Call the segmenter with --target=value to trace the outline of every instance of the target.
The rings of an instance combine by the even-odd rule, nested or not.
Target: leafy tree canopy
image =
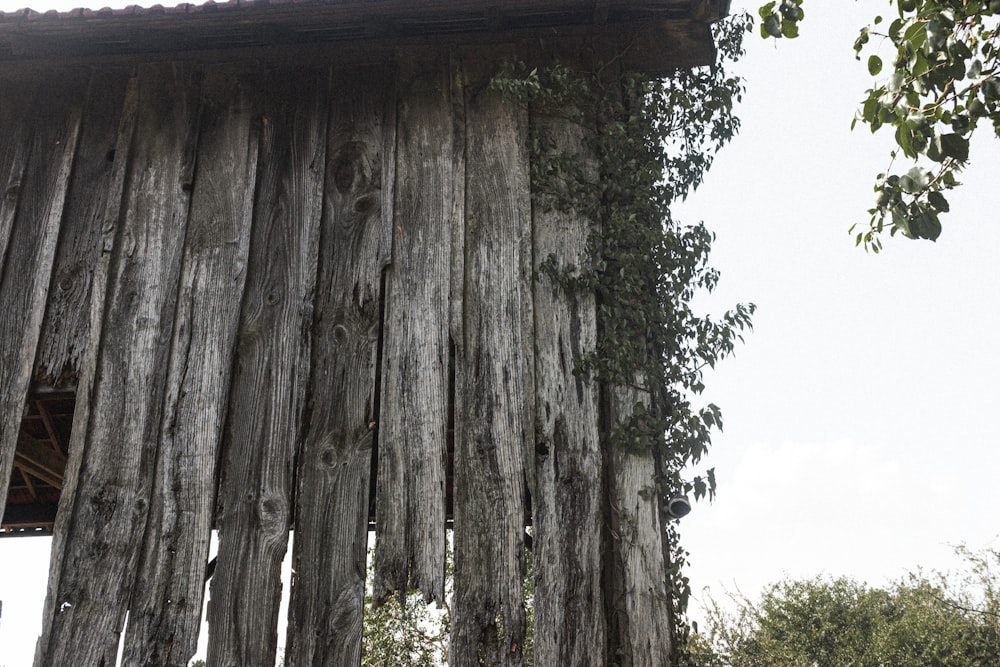
[[[935,240],[941,233],[940,216],[951,209],[945,193],[959,184],[957,175],[969,162],[971,137],[979,127],[989,127],[996,138],[1000,135],[1000,0],[887,0],[897,10],[890,16],[875,16],[870,26],[862,28],[854,46],[858,59],[865,57],[869,73],[877,80],[867,92],[855,122],[867,125],[873,133],[885,127],[893,129],[895,141],[887,170],[876,177],[876,199],[867,228],[854,226],[856,243],[877,252],[881,249],[881,234],[887,226],[892,236],[899,232],[909,238]],[[801,0],[771,1],[759,8],[761,36],[770,38],[797,38],[804,13]],[[897,159],[905,163],[901,168],[896,166]]]
[[[778,665],[797,667],[852,665],[856,667],[935,665],[942,667],[974,667],[1000,664],[1000,599],[998,595],[1000,552],[972,553],[963,550],[968,567],[959,582],[940,575],[910,574],[906,579],[884,588],[872,588],[848,578],[785,580],[766,588],[757,603],[738,597],[736,612],[726,614],[715,602],[710,606],[707,632],[691,638],[688,667],[760,667]]]

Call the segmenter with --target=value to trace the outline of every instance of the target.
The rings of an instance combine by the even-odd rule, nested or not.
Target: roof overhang
[[[653,71],[710,63],[714,56],[709,25],[729,13],[729,0],[506,0],[501,3],[463,0],[234,0],[226,3],[185,4],[168,8],[164,7],[36,12],[29,10],[0,14],[0,61],[56,60],[160,56],[181,53],[311,46],[428,43],[474,43],[533,38],[555,41],[585,36],[631,47],[634,67]]]

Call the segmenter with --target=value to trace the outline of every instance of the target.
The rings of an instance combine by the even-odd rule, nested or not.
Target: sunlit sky
[[[961,565],[951,546],[964,542],[971,548],[1000,547],[1000,493],[996,480],[1000,464],[996,420],[1000,398],[1000,347],[997,343],[1000,297],[1000,222],[996,197],[1000,178],[1000,143],[984,129],[972,148],[972,160],[937,243],[891,240],[877,257],[854,247],[847,227],[867,220],[874,175],[887,166],[889,138],[849,129],[857,104],[872,81],[851,48],[858,29],[887,6],[885,0],[834,3],[806,0],[801,39],[777,43],[750,36],[747,56],[738,67],[749,87],[739,111],[743,124],[740,136],[720,154],[703,187],[678,209],[683,220],[703,220],[718,235],[712,263],[723,272],[719,288],[698,305],[716,313],[738,302],[756,302],[755,330],[741,349],[707,378],[705,399],[721,405],[727,424],[704,465],[716,467],[719,489],[715,503],[699,503],[680,527],[692,560],[688,572],[697,596],[706,585],[717,598],[737,589],[752,597],[766,584],[786,576],[847,575],[878,585],[919,567],[947,570]],[[30,665],[43,599],[49,541],[32,538],[0,542],[1,666]],[[10,12],[26,2],[0,0],[0,9]],[[754,3],[734,2],[733,11],[755,10]],[[25,0],[39,10],[56,4]]]

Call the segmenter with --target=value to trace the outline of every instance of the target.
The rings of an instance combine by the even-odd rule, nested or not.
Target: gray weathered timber
[[[312,341],[312,356],[308,409],[298,470],[292,590],[289,608],[289,630],[285,657],[288,667],[316,666],[353,667],[360,662],[367,540],[368,502],[373,440],[377,426],[375,412],[377,361],[381,311],[381,275],[390,255],[395,125],[393,74],[389,68],[375,67],[334,74],[331,90],[335,101],[330,110],[325,196]]]
[[[36,105],[26,112],[36,125],[29,146],[17,149],[12,172],[23,171],[23,176],[6,252],[6,261],[0,267],[0,408],[0,516],[4,510],[23,409],[31,377],[45,306],[65,199],[78,135],[85,82],[75,78],[61,78],[49,83],[36,99]],[[16,164],[18,157],[26,154],[31,156],[25,167]],[[68,105],[58,103],[63,97],[72,101]]]
[[[10,81],[0,81],[0,98],[4,103],[0,105],[0,127],[3,133],[0,143],[0,186],[4,187],[0,195],[0,275],[2,275],[21,190],[22,181],[31,146],[32,122],[33,110],[31,106],[37,90],[37,86],[23,83],[18,85]]]
[[[126,667],[153,665],[186,667],[197,648],[215,496],[216,468],[228,394],[231,364],[248,259],[257,154],[258,125],[246,87],[237,84],[233,74],[216,68],[208,70],[203,88],[208,94],[202,113],[197,179],[194,185],[177,304],[163,418],[149,520],[141,565],[142,577],[136,582],[130,603],[123,662]]]
[[[573,369],[583,355],[592,353],[596,344],[596,302],[592,292],[568,290],[540,271],[534,286],[534,333],[536,398],[534,466],[537,474],[532,496],[534,587],[534,660],[537,665],[603,666],[606,649],[601,555],[603,466],[599,435],[598,382],[577,375]],[[566,192],[539,192],[533,210],[534,259],[536,266],[551,257],[559,269],[588,267],[587,243],[594,226],[584,211],[551,207],[552,201]],[[596,170],[588,163],[584,129],[571,108],[561,116],[532,115],[534,133],[551,141],[551,155],[572,156],[585,177],[596,178]],[[545,154],[533,159],[546,160]]]
[[[110,277],[114,243],[125,202],[123,196],[138,113],[138,80],[134,75],[129,80],[126,88],[105,208],[101,218],[99,252],[94,268],[87,323],[88,337],[83,349],[68,458],[64,472],[64,481],[54,527],[46,597],[43,613],[42,632],[37,641],[34,667],[43,667],[53,626],[52,619],[61,605],[55,594],[61,581],[65,556],[70,550],[68,541],[75,518],[74,507],[84,458],[88,424],[95,392],[104,310]]]
[[[106,208],[112,170],[116,154],[115,148],[125,92],[130,72],[123,68],[93,68],[65,211],[36,363],[37,373],[54,384],[63,378],[70,380],[79,370],[88,332],[90,294],[95,264],[98,257],[104,212]]]
[[[447,430],[449,399],[449,305],[452,227],[462,221],[452,220],[454,180],[465,176],[454,171],[452,109],[448,59],[428,59],[419,53],[404,52],[400,79],[410,83],[399,95],[397,153],[397,176],[392,265],[387,270],[381,393],[378,433],[378,468],[376,506],[375,598],[382,599],[395,591],[405,595],[408,585],[423,591],[426,600],[444,601]]]
[[[611,505],[610,533],[613,538],[611,559],[612,575],[610,595],[613,634],[609,642],[620,658],[622,667],[658,667],[666,663],[673,650],[670,623],[672,608],[666,577],[669,561],[663,537],[664,519],[661,515],[656,493],[648,493],[655,481],[655,462],[652,452],[627,452],[608,445],[606,454],[610,471],[610,487],[608,491]],[[609,390],[609,407],[612,418],[618,421],[628,419],[637,403],[649,404],[648,393],[631,388],[614,388]],[[639,378],[635,386],[643,386]]]
[[[44,619],[46,644],[39,644],[36,665],[114,664],[124,616],[138,568],[143,534],[147,521],[160,424],[160,416],[192,178],[197,137],[198,81],[189,67],[164,65],[141,67],[139,77],[139,112],[122,221],[115,242],[95,375],[83,445],[84,451],[70,508],[63,502],[62,511],[72,513],[61,553],[53,557],[61,568],[58,582],[50,581],[50,616]]]
[[[450,90],[453,123],[451,139],[452,143],[452,159],[455,177],[451,185],[451,221],[451,246],[449,335],[452,348],[452,357],[463,338],[463,298],[465,275],[465,249],[466,136],[465,75],[461,65],[461,58],[455,50],[449,52]],[[453,381],[455,372],[455,362],[452,358],[450,372]],[[456,401],[452,385],[452,403]]]
[[[466,91],[466,175],[463,337],[456,353],[455,542],[455,596],[453,601],[451,663],[459,667],[482,664],[521,665],[525,623],[523,603],[525,499],[526,488],[525,452],[531,432],[531,378],[526,377],[526,364],[534,365],[526,353],[525,327],[526,300],[530,300],[530,256],[524,256],[531,237],[527,155],[525,141],[528,112],[485,87],[492,71],[471,73]]]
[[[328,78],[326,71],[282,69],[269,74],[257,93],[262,105],[260,144],[250,249],[220,471],[218,506],[219,553],[209,601],[209,664],[225,667],[274,664],[281,585],[280,565],[286,551],[291,517],[296,451],[306,379],[305,365],[309,352],[308,331],[315,280],[325,161]]]

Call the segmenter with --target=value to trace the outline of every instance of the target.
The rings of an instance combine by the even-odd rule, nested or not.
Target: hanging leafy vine
[[[732,112],[744,86],[727,68],[743,54],[742,39],[752,26],[749,15],[731,17],[716,26],[717,61],[710,66],[676,71],[657,79],[629,72],[609,78],[606,67],[584,76],[565,67],[531,68],[519,63],[509,64],[490,86],[546,115],[562,115],[584,126],[596,167],[574,155],[560,154],[542,124],[533,124],[529,144],[532,155],[532,187],[535,206],[576,212],[600,223],[590,240],[585,266],[560,266],[554,257],[545,258],[539,269],[566,291],[584,290],[596,293],[600,334],[595,351],[577,358],[575,372],[608,386],[633,387],[650,399],[635,406],[631,416],[612,427],[610,442],[629,451],[652,450],[658,467],[651,489],[663,501],[679,493],[713,497],[715,490],[714,470],[685,480],[684,471],[701,460],[710,445],[712,429],[723,427],[721,413],[715,404],[698,409],[691,402],[703,389],[703,371],[731,353],[751,324],[753,304],[740,304],[717,320],[695,314],[690,303],[698,290],[713,290],[720,276],[707,262],[714,235],[702,224],[685,224],[672,217],[671,206],[699,186],[717,151],[737,134],[740,122]],[[690,587],[681,570],[687,555],[680,546],[675,524],[669,526],[672,555],[670,580],[680,644],[687,640],[686,610]]]

